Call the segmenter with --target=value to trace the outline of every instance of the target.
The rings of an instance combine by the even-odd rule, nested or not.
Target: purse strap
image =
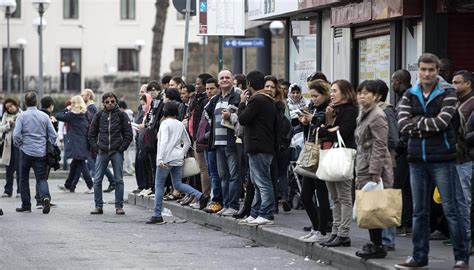
[[[306,140],[307,141],[309,141],[309,139],[312,129],[312,125],[311,120],[309,124],[309,129],[308,134]],[[313,115],[313,119],[315,115],[317,110],[315,109],[313,112],[312,117]],[[319,126],[316,131],[316,136],[318,136]],[[316,141],[317,143],[317,139],[316,137]]]
[[[338,143],[338,147],[341,147],[346,148],[346,146],[342,137],[340,134],[340,132],[338,129],[337,131],[336,134],[337,132]]]

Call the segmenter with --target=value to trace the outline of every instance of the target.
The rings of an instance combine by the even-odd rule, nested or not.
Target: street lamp
[[[46,23],[43,18],[43,15],[49,6],[50,2],[50,0],[33,0],[33,4],[34,8],[38,11],[39,15],[39,18],[35,19],[33,23],[33,24],[37,29],[39,36],[39,88],[39,98],[40,100],[43,96],[44,91],[43,86],[43,51],[42,34],[44,26],[46,26]],[[39,19],[39,22],[36,21]]]
[[[135,47],[137,51],[137,65],[138,77],[137,82],[138,88],[137,87],[138,91],[141,87],[140,69],[140,54],[141,50],[145,45],[145,41],[140,39],[135,41]]]
[[[10,27],[9,20],[11,15],[15,12],[16,8],[17,5],[15,0],[0,0],[0,9],[5,12],[7,21],[7,44],[6,65],[6,69],[7,73],[6,77],[7,83],[7,91],[9,95],[11,92],[11,67],[12,69],[11,62],[10,41]]]
[[[280,21],[273,21],[270,25],[270,30],[272,34],[276,37],[277,37],[281,36],[284,30],[284,24]],[[277,71],[275,75],[278,77],[279,63],[279,50],[278,41],[276,41],[276,54],[275,52],[276,58],[276,71]]]
[[[19,74],[20,80],[20,97],[22,97],[24,89],[24,77],[23,79],[24,73],[24,47],[26,46],[27,42],[25,39],[21,38],[18,38],[16,42],[21,51],[20,68],[20,76]],[[22,98],[20,98],[20,107],[22,107]]]

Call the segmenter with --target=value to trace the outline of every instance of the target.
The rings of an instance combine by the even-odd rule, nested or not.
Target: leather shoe
[[[43,214],[48,214],[50,211],[50,200],[49,198],[45,198],[43,201],[43,211],[42,209]]]
[[[21,208],[16,208],[16,212],[31,212],[31,208],[27,208],[19,207]]]
[[[331,234],[331,235],[328,240],[321,243],[319,244],[323,246],[327,243],[329,243],[333,241],[337,238],[337,235],[335,234]]]
[[[183,206],[189,205],[194,199],[194,196],[188,196],[186,197],[184,198],[186,199],[182,199],[180,203]]]
[[[351,241],[349,237],[343,237],[337,236],[333,241],[324,243],[323,246],[330,247],[350,247],[351,245]]]
[[[155,217],[153,216],[145,223],[150,224],[163,224],[164,222],[162,217]]]
[[[0,207],[0,216],[2,216],[3,215],[3,211]]]
[[[202,194],[199,200],[199,209],[202,210],[206,207],[210,199],[210,197],[208,195],[204,194]]]
[[[95,208],[94,211],[90,212],[90,214],[95,215],[103,214],[103,209],[101,208]]]
[[[238,219],[242,219],[248,216],[249,216],[250,212],[250,208],[249,210],[248,208],[244,206],[245,207],[240,208],[240,209],[237,213],[232,216],[233,218]]]
[[[368,259],[385,258],[387,255],[387,253],[383,247],[375,245],[376,244],[371,243],[367,243],[367,244],[363,246],[362,251],[358,251],[356,252],[356,256],[357,256],[364,259]]]
[[[116,211],[116,215],[125,215],[125,213],[123,209],[124,208],[117,208]]]
[[[109,185],[109,186],[106,190],[102,190],[104,191],[102,192],[109,193],[115,190],[115,186]]]

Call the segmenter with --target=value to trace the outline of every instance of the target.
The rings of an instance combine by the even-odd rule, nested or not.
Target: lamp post
[[[23,79],[24,73],[24,49],[27,43],[25,39],[21,38],[18,38],[16,42],[21,51],[20,70],[20,75],[19,73],[20,81],[20,97],[23,95],[24,89],[24,77]],[[20,108],[22,104],[22,99],[23,98],[20,98]]]
[[[39,94],[39,98],[40,100],[43,96],[44,92],[43,83],[43,48],[42,35],[43,29],[46,25],[46,21],[44,21],[43,16],[45,12],[49,6],[50,2],[50,0],[33,0],[33,4],[34,8],[38,11],[39,15],[39,18],[35,19],[33,23],[36,28],[37,26],[37,30],[39,35],[39,85],[38,90]]]
[[[12,69],[11,62],[10,41],[10,27],[9,20],[11,16],[15,11],[17,6],[15,0],[0,0],[0,8],[5,12],[7,23],[7,43],[6,64],[6,69],[7,73],[6,77],[7,83],[7,93],[10,94],[11,92],[11,67]]]
[[[145,45],[145,41],[140,39],[135,41],[135,47],[137,51],[137,69],[138,73],[137,86],[138,91],[141,87],[140,64],[140,53],[142,49]]]
[[[273,21],[270,25],[270,30],[275,37],[278,37],[283,33],[284,29],[284,24],[280,21]],[[279,62],[279,51],[278,40],[276,40],[276,53],[275,51],[276,59],[276,70],[275,74],[278,78]]]

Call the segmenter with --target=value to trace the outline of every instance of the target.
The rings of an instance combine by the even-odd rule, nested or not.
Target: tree
[[[155,23],[152,29],[153,33],[152,56],[150,75],[150,80],[158,80],[160,77],[160,71],[161,59],[163,44],[163,38],[165,29],[165,25],[167,17],[167,12],[169,5],[169,0],[156,0],[155,4],[156,10]]]

